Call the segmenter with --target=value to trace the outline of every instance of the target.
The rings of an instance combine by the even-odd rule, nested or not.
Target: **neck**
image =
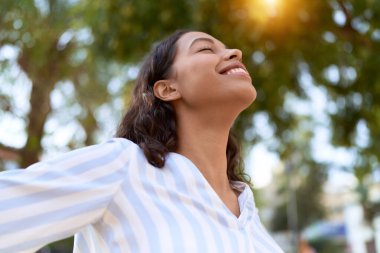
[[[216,192],[222,195],[231,191],[231,189],[227,175],[227,162],[226,151],[229,133],[232,122],[220,122],[214,118],[207,117],[200,119],[199,114],[197,117],[187,114],[186,117],[177,116],[178,153],[182,154],[191,160],[197,167]]]

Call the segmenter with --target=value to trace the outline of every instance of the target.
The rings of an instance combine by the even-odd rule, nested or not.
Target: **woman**
[[[34,164],[25,170],[4,172],[0,177],[0,253],[23,252],[32,252],[46,244],[75,234],[74,252],[137,252],[187,252],[191,253],[252,252],[282,252],[266,232],[260,223],[253,200],[252,194],[241,167],[239,150],[230,133],[230,129],[238,114],[254,101],[256,94],[249,75],[241,61],[242,55],[240,50],[226,48],[222,43],[206,33],[198,32],[178,31],[157,45],[144,61],[137,79],[132,102],[118,129],[117,137],[105,143],[73,151],[54,159]]]

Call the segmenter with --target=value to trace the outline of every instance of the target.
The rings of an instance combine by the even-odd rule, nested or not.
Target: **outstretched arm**
[[[51,242],[71,236],[83,227],[99,220],[121,184],[124,177],[127,148],[123,142],[112,140],[106,143],[92,146],[69,152],[52,160],[37,163],[24,170],[13,170],[0,173],[0,253],[19,252],[33,252],[39,248]]]

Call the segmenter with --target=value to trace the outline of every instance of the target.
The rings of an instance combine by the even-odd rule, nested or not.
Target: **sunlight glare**
[[[250,14],[250,16],[260,23],[266,23],[272,17],[274,17],[278,15],[280,11],[281,7],[281,5],[284,3],[280,0],[248,0],[248,7]]]
[[[277,13],[278,4],[278,0],[263,0],[265,6],[269,15],[271,16],[275,16]]]
[[[278,1],[279,0],[264,0],[265,4],[270,7],[275,7],[277,5]]]

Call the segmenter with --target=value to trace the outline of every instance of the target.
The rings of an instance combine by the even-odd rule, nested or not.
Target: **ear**
[[[158,98],[164,101],[173,101],[178,99],[181,97],[179,92],[175,84],[170,80],[160,80],[156,82],[153,87],[154,95]]]

